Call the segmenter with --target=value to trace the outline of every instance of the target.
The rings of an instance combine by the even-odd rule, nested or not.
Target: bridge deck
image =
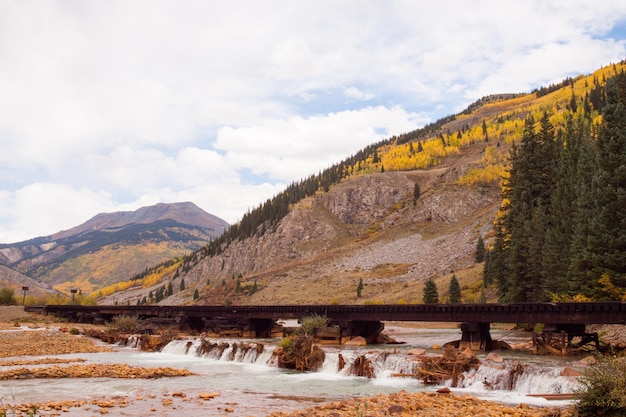
[[[66,316],[79,316],[97,315],[108,318],[118,315],[132,315],[144,318],[156,317],[165,318],[229,318],[252,319],[298,319],[316,314],[326,316],[337,322],[360,321],[406,321],[498,323],[548,323],[571,324],[626,324],[626,302],[590,302],[586,303],[536,303],[504,304],[412,305],[408,304],[396,305],[285,305],[251,306],[169,306],[161,305],[139,306],[121,306],[107,305],[87,306],[65,305],[26,306],[24,310],[43,313]]]

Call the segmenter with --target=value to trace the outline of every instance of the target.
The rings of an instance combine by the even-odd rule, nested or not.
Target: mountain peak
[[[110,213],[101,213],[96,215],[84,223],[69,230],[61,231],[50,236],[50,240],[56,240],[96,230],[104,230],[119,229],[131,224],[147,224],[163,220],[173,220],[179,223],[215,231],[218,236],[230,225],[218,217],[208,213],[201,209],[192,202],[179,202],[177,203],[158,203],[155,205],[142,207],[134,211],[122,211]]]

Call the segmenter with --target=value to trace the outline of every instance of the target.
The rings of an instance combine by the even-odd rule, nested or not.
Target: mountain
[[[290,185],[283,192],[246,215],[219,238],[169,268],[155,269],[149,281],[129,285],[104,299],[100,303],[225,304],[421,303],[425,281],[432,277],[439,288],[440,301],[445,302],[452,275],[460,281],[463,302],[479,302],[483,297],[495,301],[503,289],[493,285],[485,288],[483,280],[484,263],[477,261],[476,253],[483,243],[489,248],[496,242],[494,224],[508,204],[501,196],[509,174],[511,150],[529,136],[527,121],[536,127],[548,119],[559,138],[571,117],[583,119],[595,129],[602,122],[603,90],[606,80],[626,70],[623,62],[525,94],[498,94],[481,99],[460,113],[446,117],[421,129],[374,144],[319,174]]]
[[[70,288],[88,292],[122,280],[126,280],[158,263],[187,254],[202,247],[221,235],[229,225],[223,220],[202,210],[191,202],[167,204],[162,203],[133,211],[98,214],[86,222],[68,230],[18,243],[0,245],[0,263],[67,293]]]

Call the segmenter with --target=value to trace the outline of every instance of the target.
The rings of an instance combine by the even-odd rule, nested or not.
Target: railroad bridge
[[[328,336],[328,343],[342,343],[356,336],[362,336],[371,344],[384,328],[383,322],[395,321],[414,322],[458,322],[462,333],[461,346],[468,346],[475,350],[492,350],[490,331],[490,323],[544,323],[550,334],[560,335],[564,342],[576,336],[589,337],[585,332],[585,324],[626,324],[626,302],[586,302],[581,303],[527,303],[505,304],[465,304],[445,305],[441,304],[363,305],[306,305],[222,306],[173,306],[159,305],[137,306],[104,305],[90,306],[64,305],[25,306],[26,311],[55,315],[76,322],[87,322],[104,323],[120,315],[136,316],[141,320],[149,320],[204,331],[209,330],[217,335],[266,338],[281,335],[282,329],[278,324],[281,320],[300,319],[316,315],[327,317],[337,334]]]

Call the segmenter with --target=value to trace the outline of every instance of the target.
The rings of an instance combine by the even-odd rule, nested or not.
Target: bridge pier
[[[469,348],[473,351],[489,351],[493,349],[493,345],[490,333],[490,322],[479,322],[477,323],[462,323],[460,327],[462,332],[462,337],[459,345],[459,349],[462,350]]]
[[[590,343],[594,343],[596,351],[600,350],[598,335],[597,333],[587,333],[585,324],[545,324],[542,333],[538,334],[533,332],[532,336],[533,344],[533,353],[537,354],[544,353],[548,353],[559,354],[564,356],[571,352],[575,352],[579,349]],[[574,338],[580,338],[577,343],[572,342]]]
[[[379,335],[384,329],[384,325],[381,321],[375,320],[351,320],[347,321],[343,321],[338,324],[341,330],[340,338],[338,341],[339,344],[343,344],[352,339],[359,336],[364,338],[368,344],[375,343]]]

